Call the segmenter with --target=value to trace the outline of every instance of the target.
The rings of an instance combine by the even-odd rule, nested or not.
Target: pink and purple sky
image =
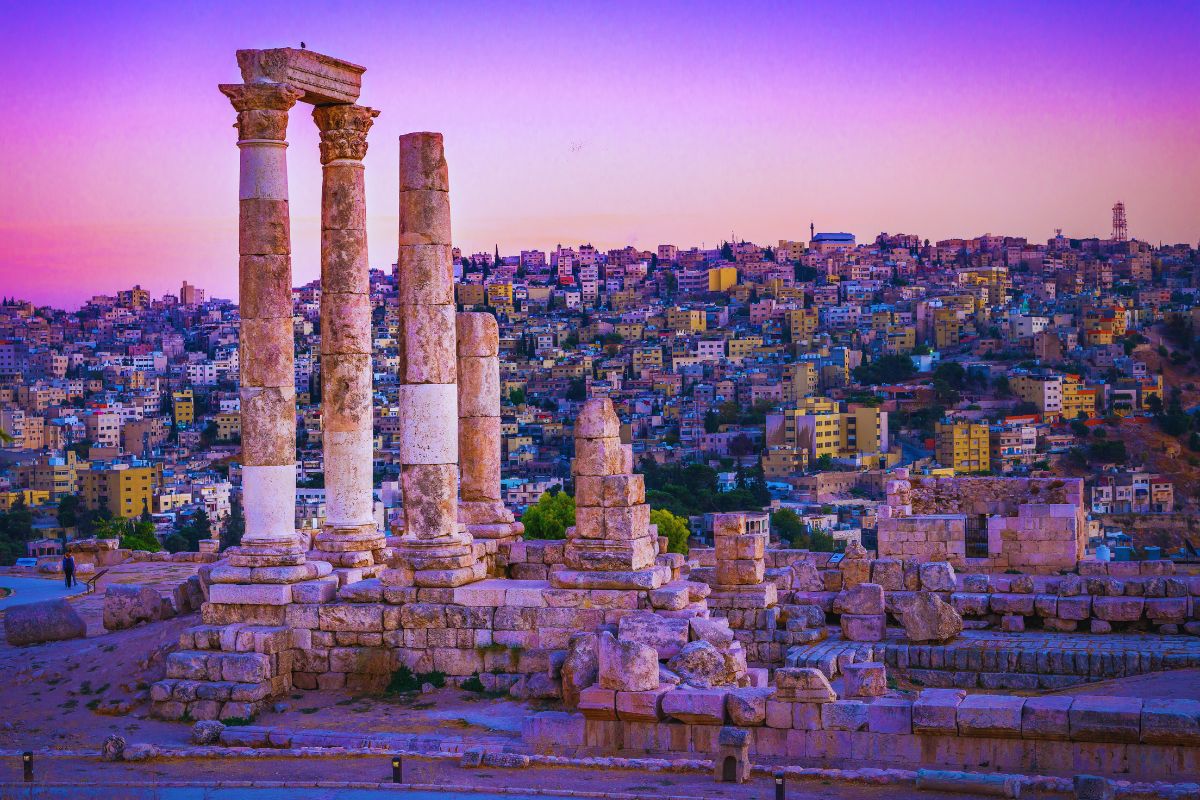
[[[1126,202],[1132,236],[1155,242],[1196,241],[1200,234],[1200,72],[1195,59],[1200,3],[1190,2],[624,3],[366,2],[136,2],[7,4],[0,53],[8,100],[0,122],[0,147],[7,157],[0,185],[0,293],[73,308],[88,297],[139,283],[159,296],[187,279],[219,297],[236,295],[237,158],[233,111],[215,84],[238,81],[234,50],[299,45],[367,66],[361,102],[380,109],[367,160],[371,266],[388,268],[396,253],[397,135],[412,130],[444,131],[450,163],[456,243],[467,253],[592,242],[598,247],[715,244],[731,234],[763,243],[806,236],[811,218],[819,230],[847,230],[867,240],[884,230],[933,238],[987,233],[1048,238],[1058,226],[1071,236],[1108,235],[1113,201]],[[296,284],[319,275],[317,133],[305,106],[292,114],[289,152]]]

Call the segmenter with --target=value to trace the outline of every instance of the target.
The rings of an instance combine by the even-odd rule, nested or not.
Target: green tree
[[[582,401],[586,399],[586,382],[584,378],[573,378],[566,392],[566,399],[574,401]]]
[[[175,553],[187,551],[188,547],[188,542],[186,538],[177,532],[172,532],[164,541],[164,548],[171,553]]]
[[[59,501],[56,515],[59,526],[65,529],[75,528],[79,522],[79,515],[80,501],[78,495],[63,495]]]
[[[688,542],[690,531],[686,518],[677,515],[665,509],[656,509],[652,508],[650,512],[650,522],[657,526],[658,535],[668,537],[668,552],[675,553],[687,554],[689,549]]]
[[[564,539],[566,535],[566,528],[575,525],[575,499],[564,491],[554,492],[547,492],[542,494],[537,503],[527,508],[523,514],[521,520],[524,526],[524,537],[528,539]]]
[[[123,518],[117,517],[106,522],[110,530],[120,532],[120,547],[124,549],[141,550],[155,552],[162,550],[161,545],[156,535],[153,523],[141,521],[132,524]]]
[[[770,518],[771,529],[781,543],[788,543],[795,547],[800,546],[795,543],[805,534],[805,525],[793,510],[784,508],[771,513]]]
[[[510,390],[508,398],[510,403],[517,406],[525,404],[526,400],[526,390],[522,387],[515,387]]]
[[[242,537],[245,531],[245,517],[241,501],[235,498],[231,502],[230,512],[225,522],[225,526],[221,536],[221,545],[222,549],[234,546],[240,545]]]

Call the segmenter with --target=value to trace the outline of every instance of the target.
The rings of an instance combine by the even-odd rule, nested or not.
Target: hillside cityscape
[[[573,421],[587,398],[611,398],[646,482],[649,504],[682,520],[696,541],[710,541],[714,511],[768,512],[784,541],[841,550],[850,542],[876,547],[876,514],[890,469],[906,466],[912,475],[1067,476],[1085,478],[1089,549],[1106,543],[1127,553],[1149,548],[1188,554],[1200,487],[1200,422],[1196,334],[1200,260],[1191,244],[1154,245],[1127,236],[1123,204],[1116,204],[1111,238],[1072,239],[1060,232],[1046,243],[993,234],[932,242],[915,234],[882,234],[860,243],[853,234],[810,232],[809,240],[727,241],[710,250],[672,245],[601,250],[589,244],[510,253],[453,251],[456,305],[494,314],[499,324],[503,499],[532,536],[563,537],[551,493],[572,493]],[[177,294],[154,297],[137,285],[90,299],[73,313],[5,297],[0,310],[0,426],[8,435],[0,449],[0,549],[4,560],[60,554],[70,539],[110,535],[173,551],[194,550],[211,535],[236,544],[241,533],[238,306],[185,281]],[[298,477],[296,526],[317,531],[325,521],[322,455],[320,281],[293,288]],[[396,275],[393,268],[370,271],[376,516],[381,526],[393,526],[400,512]]]

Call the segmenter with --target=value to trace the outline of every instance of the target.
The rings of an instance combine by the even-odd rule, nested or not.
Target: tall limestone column
[[[314,556],[343,568],[368,568],[376,563],[373,553],[385,547],[385,539],[377,528],[373,513],[373,434],[371,306],[367,249],[363,159],[367,150],[366,135],[379,112],[356,104],[317,106],[312,113],[320,132],[320,153],[323,166],[321,256],[321,391],[326,511],[325,528],[315,537]]]
[[[484,577],[485,568],[465,527],[458,522],[458,411],[455,322],[447,167],[440,133],[412,133],[400,137],[400,194],[398,271],[401,451],[400,455],[405,529],[397,553],[397,568],[383,573],[384,583],[428,587],[455,587]]]
[[[240,391],[241,395],[243,485],[246,526],[243,545],[303,550],[295,530],[295,489],[296,406],[294,384],[294,350],[291,289],[290,222],[286,160],[288,111],[303,94],[287,84],[242,84],[220,86],[238,113],[240,165],[239,206]]]
[[[202,611],[205,624],[243,622],[283,625],[286,607],[292,600],[292,585],[329,574],[330,564],[305,561],[305,539],[295,529],[296,467],[296,407],[293,364],[294,354],[291,293],[290,226],[286,165],[288,111],[304,93],[285,83],[223,84],[219,87],[236,109],[240,156],[239,207],[240,394],[242,425],[242,484],[246,529],[240,546],[228,549],[226,561],[212,570],[209,600]]]
[[[457,349],[459,424],[460,490],[459,520],[466,524],[474,539],[502,540],[519,535],[523,530],[501,499],[501,414],[498,325],[495,316],[485,312],[465,312],[457,314]]]

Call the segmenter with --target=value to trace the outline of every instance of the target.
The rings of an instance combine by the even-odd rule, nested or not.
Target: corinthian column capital
[[[285,141],[289,110],[305,93],[287,84],[222,84],[217,88],[228,97],[238,114],[236,126],[241,140],[263,139]]]
[[[320,132],[320,157],[322,165],[340,159],[363,160],[367,150],[367,134],[379,112],[368,107],[348,104],[317,106],[313,111],[313,117]]]

